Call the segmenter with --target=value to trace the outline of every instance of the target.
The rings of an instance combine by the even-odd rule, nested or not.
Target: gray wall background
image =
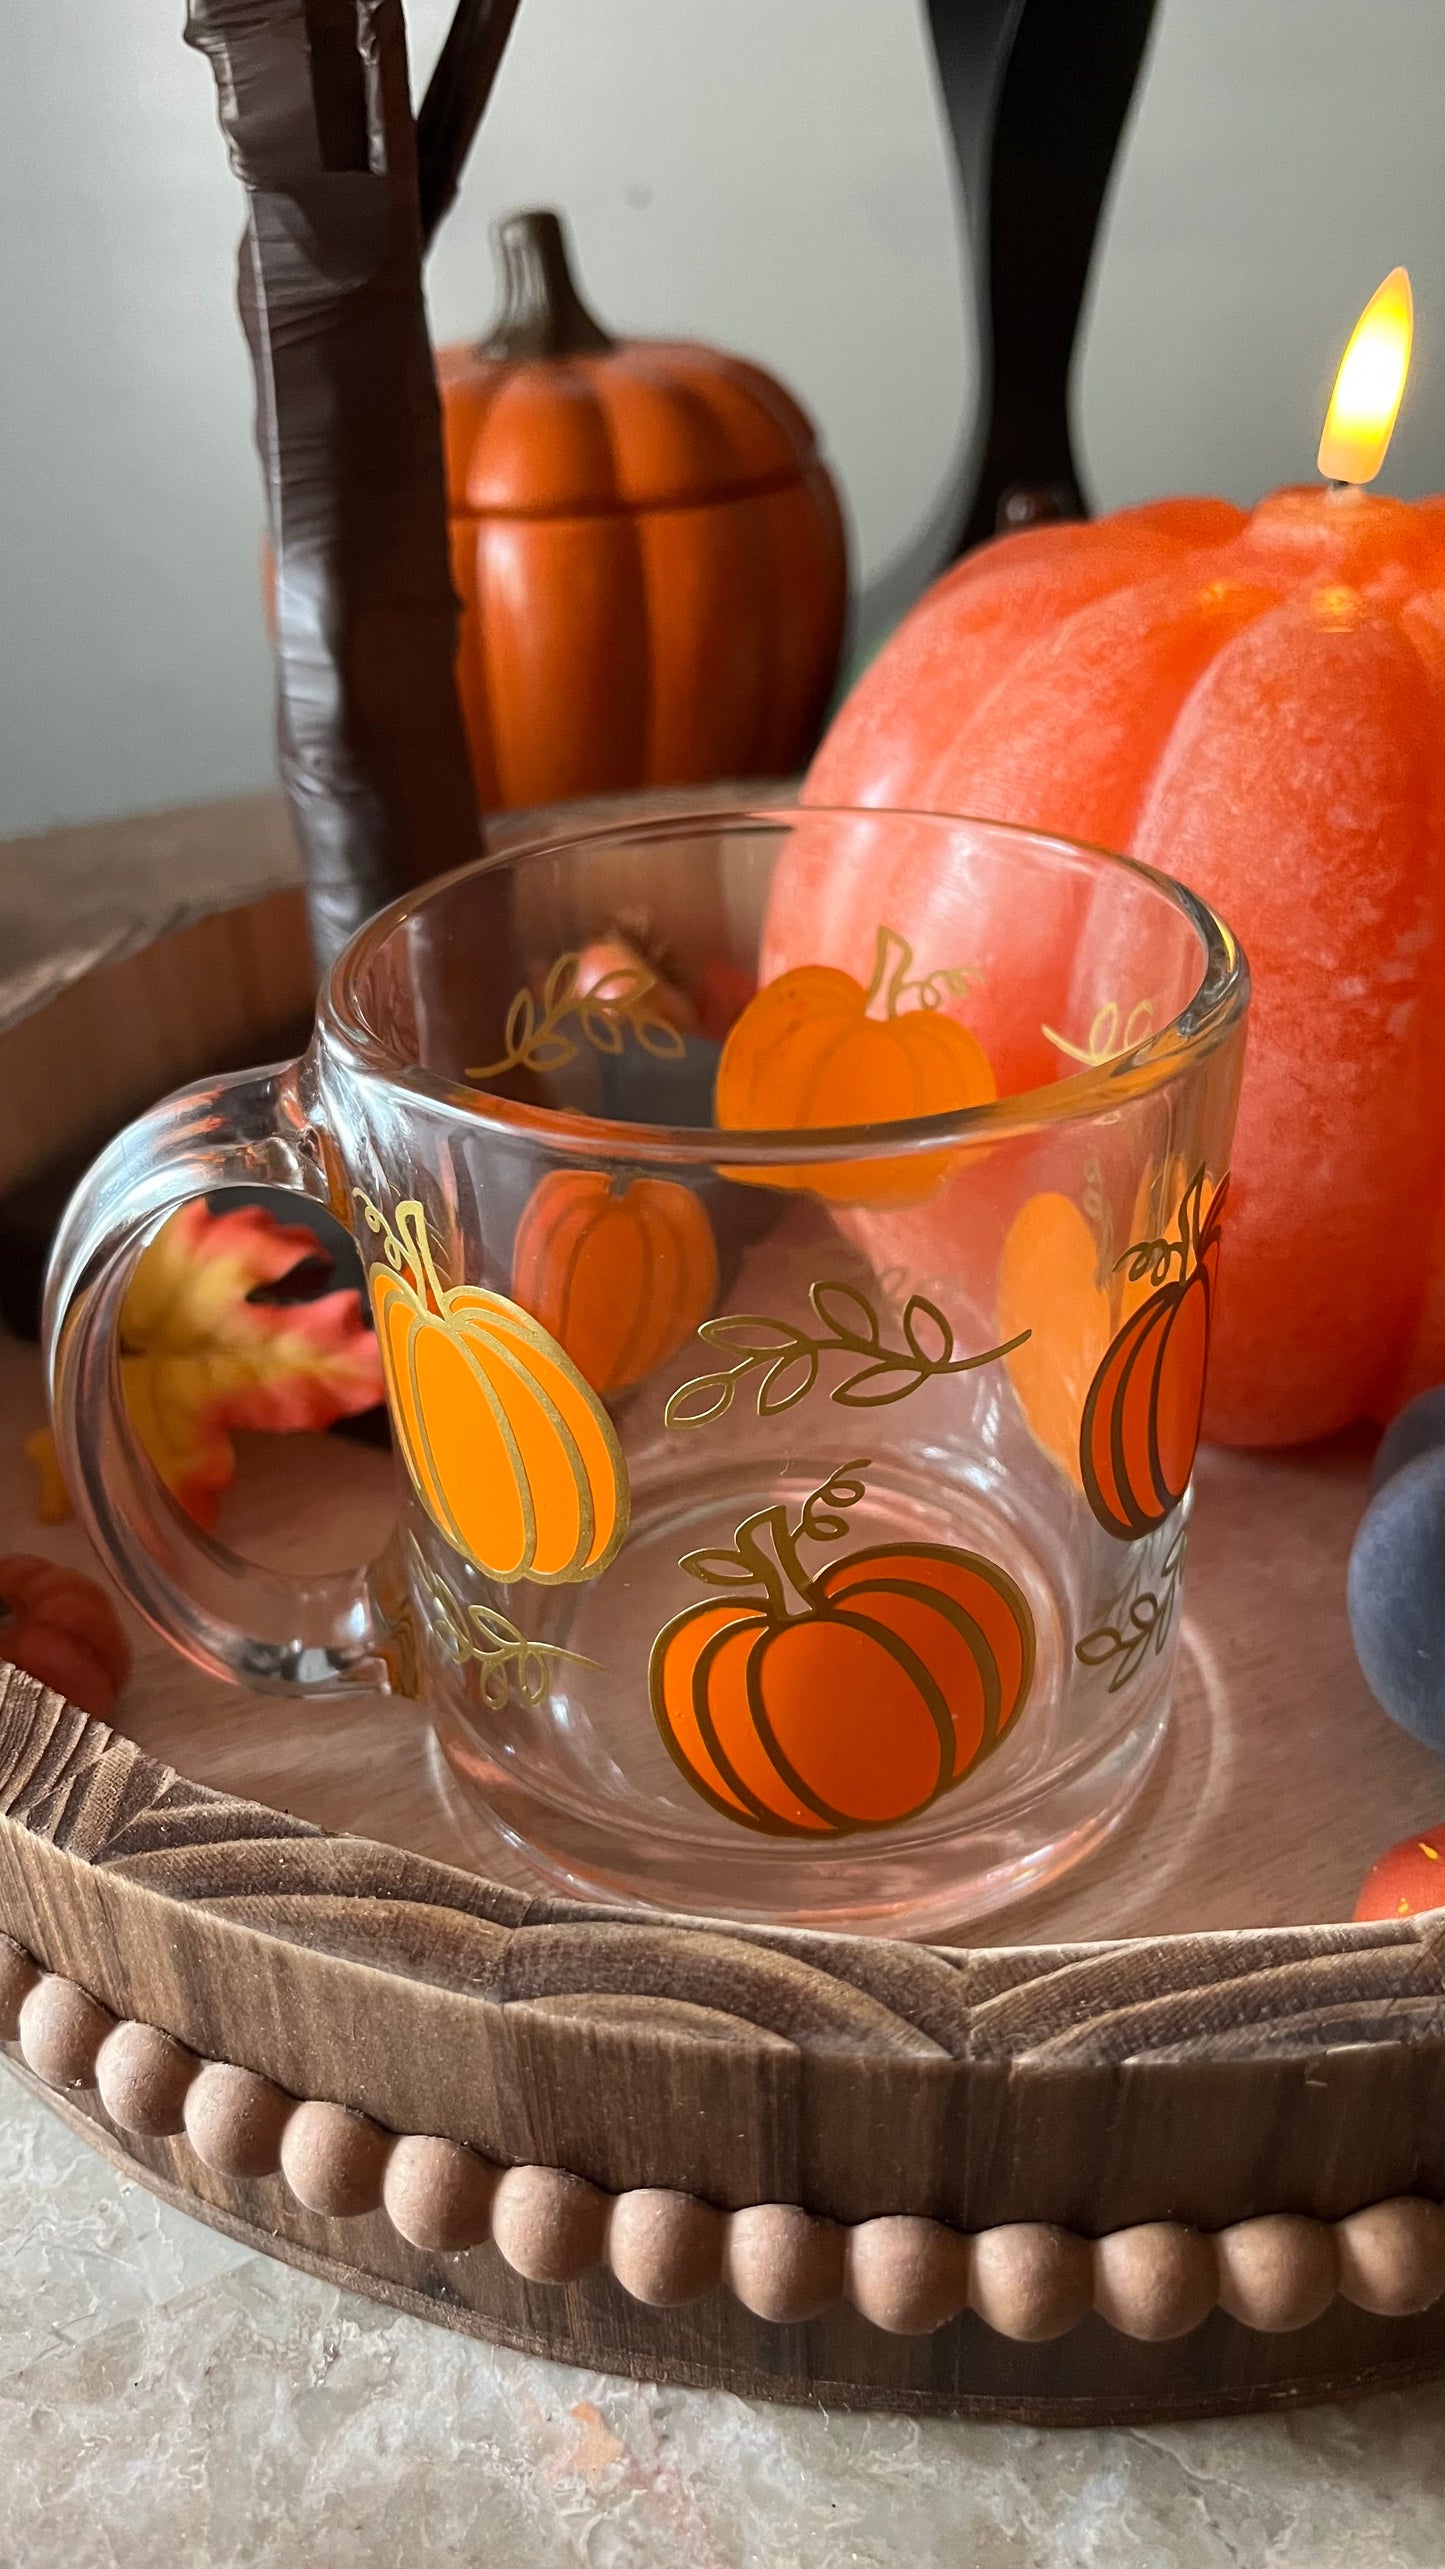
[[[208,66],[181,46],[179,0],[2,0],[0,51],[0,834],[256,788],[271,775],[270,677],[256,596],[261,507],[250,443],[250,380],[231,297],[239,196],[223,157]],[[488,222],[515,204],[555,201],[571,215],[586,290],[608,321],[642,332],[696,335],[748,353],[781,372],[813,411],[848,497],[864,631],[937,560],[974,398],[975,358],[962,321],[961,239],[917,0],[525,0],[476,160],[430,269],[434,333],[445,340],[479,328],[492,303]],[[1382,486],[1409,495],[1445,483],[1445,8],[1426,0],[1166,0],[1117,175],[1074,385],[1079,444],[1097,506],[1189,487],[1251,500],[1276,482],[1309,478],[1333,365],[1356,311],[1396,259],[1411,266],[1418,310],[1415,379]],[[447,0],[408,0],[418,86],[441,38]]]

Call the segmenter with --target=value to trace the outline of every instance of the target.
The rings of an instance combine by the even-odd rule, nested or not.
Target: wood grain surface
[[[8,1681],[0,1707],[0,1922],[49,1967],[79,1981],[116,2014],[163,2026],[200,2055],[241,2063],[293,2094],[327,2096],[393,2130],[443,2134],[500,2161],[562,2166],[604,2188],[675,2187],[724,2206],[790,2201],[840,2221],[918,2211],[967,2229],[1046,2218],[1089,2233],[1169,2217],[1211,2228],[1268,2209],[1333,2216],[1393,2192],[1445,2193],[1445,2123],[1435,1944],[1428,1925],[1266,1931],[1127,1946],[951,1952],[610,1916],[535,1897],[195,1786],[21,1679]],[[1091,2318],[1047,2347],[1011,2344],[967,2314],[923,2339],[887,2337],[841,2305],[797,2327],[770,2326],[719,2292],[675,2312],[643,2308],[601,2274],[561,2287],[525,2283],[488,2247],[445,2259],[408,2247],[378,2214],[343,2223],[303,2211],[273,2177],[219,2177],[179,2139],[122,2137],[77,2099],[138,2170],[228,2223],[455,2323],[606,2366],[798,2397],[1111,2418],[1318,2392],[1435,2361],[1445,2349],[1445,2309],[1388,2323],[1341,2303],[1291,2336],[1262,2336],[1218,2314],[1171,2345],[1142,2347]]]
[[[111,2008],[304,2096],[334,2099],[394,2131],[447,2135],[501,2162],[560,2166],[605,2188],[680,2188],[724,2207],[788,2202],[842,2222],[915,2212],[971,2230],[1028,2219],[1090,2234],[1163,2218],[1214,2229],[1260,2212],[1338,2216],[1395,2193],[1445,2198],[1445,1920],[1340,1925],[1361,1874],[1389,1839],[1440,1816],[1440,1767],[1377,1714],[1354,1671],[1343,1619],[1343,1564],[1365,1483],[1361,1450],[1277,1458],[1206,1455],[1188,1577],[1184,1670],[1171,1744],[1120,1840],[1012,1920],[1009,1946],[919,1948],[588,1910],[545,1894],[452,1798],[416,1711],[375,1699],[305,1709],[236,1696],[146,1639],[113,1735],[13,1679],[0,1692],[0,1928]],[[560,2287],[522,2283],[488,2247],[446,2258],[411,2249],[375,2214],[347,2222],[303,2212],[274,2179],[218,2178],[179,2140],[126,2139],[77,2098],[110,2152],[225,2225],[452,2323],[607,2367],[793,2397],[1056,2417],[1125,2417],[1313,2395],[1445,2358],[1445,2309],[1389,2322],[1340,2303],[1293,2336],[1264,2337],[1219,2314],[1171,2345],[1133,2344],[1092,2318],[1049,2346],[1012,2344],[967,2314],[923,2339],[890,2338],[844,2307],[792,2327],[769,2326],[720,2293],[670,2313],[635,2304],[603,2275]],[[220,1531],[255,1556],[328,1567],[373,1551],[391,1514],[389,1460],[335,1439],[251,1440]],[[85,1558],[78,1530],[36,1527],[26,1468],[0,1463],[0,1546]],[[0,1342],[0,1455],[11,1457],[41,1412],[37,1358]]]

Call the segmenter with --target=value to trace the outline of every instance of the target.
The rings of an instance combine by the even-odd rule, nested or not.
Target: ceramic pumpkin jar
[[[946,574],[905,621],[841,710],[810,771],[805,800],[988,815],[1127,851],[1196,888],[1233,927],[1250,957],[1255,994],[1211,1362],[1205,1432],[1230,1443],[1278,1443],[1324,1434],[1363,1414],[1384,1417],[1445,1371],[1445,690],[1445,503],[1301,490],[1276,493],[1249,516],[1219,500],[1164,500],[1089,524],[1036,529],[989,544]],[[877,864],[848,871],[846,854],[824,883],[800,868],[778,883],[770,925],[768,973],[858,956],[879,916],[918,939],[931,888],[923,878],[880,880]],[[1120,1013],[1145,994],[1118,989]]]
[[[786,391],[759,367],[700,344],[615,340],[582,305],[556,214],[531,211],[498,227],[505,293],[499,321],[484,343],[439,351],[455,584],[464,605],[457,672],[480,801],[491,810],[636,788],[796,771],[812,748],[837,668],[846,604],[846,554],[839,504],[808,419]]]

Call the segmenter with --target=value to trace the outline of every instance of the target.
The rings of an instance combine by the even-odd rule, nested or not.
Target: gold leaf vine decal
[[[1099,1067],[1144,1042],[1154,1030],[1155,1003],[1147,998],[1135,1004],[1125,1019],[1117,1000],[1106,1000],[1093,1017],[1085,1046],[1080,1047],[1048,1025],[1040,1026],[1045,1038],[1070,1059],[1088,1068]]]
[[[829,1395],[833,1402],[849,1408],[877,1408],[905,1399],[928,1381],[970,1372],[1008,1356],[1033,1334],[1027,1328],[1006,1342],[972,1355],[956,1355],[953,1329],[939,1306],[918,1292],[910,1296],[901,1315],[902,1346],[888,1346],[878,1313],[862,1290],[841,1280],[812,1282],[808,1300],[821,1329],[817,1333],[764,1315],[730,1314],[703,1322],[697,1334],[710,1345],[735,1352],[735,1362],[690,1380],[671,1395],[663,1415],[668,1428],[700,1427],[726,1415],[740,1386],[757,1374],[757,1417],[770,1419],[795,1406],[815,1388],[824,1357],[836,1355],[856,1361],[855,1368]]]
[[[463,1604],[428,1561],[413,1537],[408,1538],[413,1574],[423,1596],[432,1633],[443,1651],[460,1669],[472,1665],[479,1671],[481,1699],[488,1710],[499,1711],[512,1699],[531,1710],[545,1702],[550,1686],[550,1663],[561,1660],[599,1671],[603,1664],[562,1646],[528,1639],[501,1610],[479,1603]]]
[[[505,1050],[499,1059],[487,1065],[467,1067],[464,1076],[476,1084],[520,1068],[546,1073],[564,1068],[579,1056],[579,1038],[599,1054],[620,1055],[629,1029],[642,1049],[657,1059],[682,1059],[685,1048],[682,1032],[647,1004],[648,994],[657,988],[657,976],[647,964],[621,965],[605,973],[584,991],[579,986],[580,954],[570,951],[552,963],[538,998],[529,987],[515,993],[504,1026]],[[575,1032],[565,1030],[575,1020]]]
[[[1105,1604],[1102,1621],[1075,1645],[1075,1657],[1087,1668],[1114,1666],[1107,1692],[1114,1695],[1131,1681],[1151,1648],[1155,1657],[1161,1655],[1172,1627],[1187,1539],[1187,1528],[1179,1527],[1172,1535],[1157,1568],[1151,1569],[1147,1559],[1136,1565],[1127,1584]],[[1153,1586],[1142,1584],[1151,1577]]]

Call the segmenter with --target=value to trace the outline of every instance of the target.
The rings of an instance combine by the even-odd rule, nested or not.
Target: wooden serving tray
[[[111,2159],[202,2218],[366,2293],[557,2358],[772,2397],[1050,2419],[1128,2419],[1327,2395],[1445,2363],[1445,1919],[1339,1926],[1373,1855],[1445,1804],[1439,1764],[1378,1714],[1355,1670],[1343,1613],[1343,1565],[1364,1492],[1364,1446],[1282,1457],[1203,1456],[1187,1584],[1184,1661],[1171,1740],[1124,1834],[1066,1882],[1009,1916],[1007,1948],[919,1948],[589,1910],[545,1894],[452,1796],[419,1714],[380,1698],[302,1709],[229,1691],[144,1634],[114,1736],[14,1675],[0,1680],[0,2019],[12,2066]],[[332,1566],[374,1551],[391,1511],[389,1458],[340,1439],[250,1439],[221,1533],[257,1557]],[[200,933],[227,1032],[280,1022],[306,984],[298,908],[273,888],[235,914],[188,927],[105,971],[141,970],[166,1078],[209,1067],[186,943]],[[62,1113],[78,1004],[72,990],[0,1037],[0,1096],[21,1131],[40,1084],[48,1150],[85,1138],[105,1104],[107,1002],[87,1012],[88,1074]],[[77,1528],[39,1531],[19,1443],[42,1415],[36,1351],[0,1339],[0,1546],[86,1558]],[[141,1103],[132,1034],[110,1103]]]

